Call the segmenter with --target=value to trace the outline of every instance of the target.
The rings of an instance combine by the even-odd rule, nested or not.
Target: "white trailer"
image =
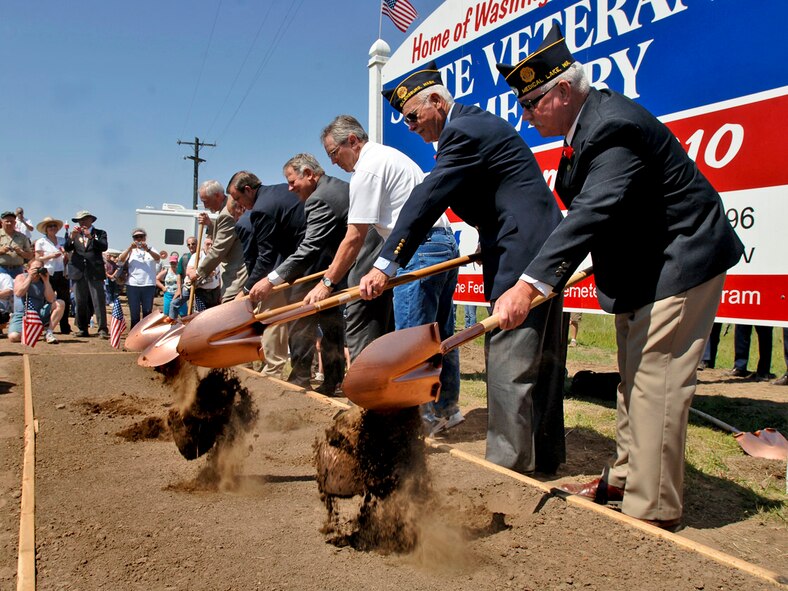
[[[136,226],[143,228],[147,231],[147,242],[159,250],[166,250],[171,253],[181,254],[187,251],[186,241],[189,236],[198,236],[198,230],[197,215],[205,210],[187,209],[181,205],[164,203],[161,209],[155,209],[151,206],[136,210]],[[215,218],[214,214],[209,214],[211,218]]]

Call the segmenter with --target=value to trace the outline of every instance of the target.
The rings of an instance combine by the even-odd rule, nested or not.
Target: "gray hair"
[[[293,169],[299,177],[303,176],[305,170],[308,169],[312,171],[318,177],[322,176],[326,173],[317,160],[312,154],[306,153],[299,153],[288,160],[283,167],[283,171],[286,171],[288,167]]]
[[[212,180],[207,180],[202,183],[199,188],[199,192],[205,194],[203,195],[209,196],[221,194],[223,196],[225,195],[225,191],[223,186],[216,180],[210,179]]]
[[[446,87],[442,85],[437,84],[428,87],[418,92],[415,96],[420,96],[426,101],[428,96],[435,94],[439,95],[442,100],[446,103],[448,107],[451,107],[455,102],[453,97]]]
[[[240,190],[247,186],[254,190],[258,189],[262,184],[259,178],[253,173],[246,171],[239,171],[232,176],[227,186],[227,193],[230,193],[230,189],[233,188]]]
[[[337,146],[346,142],[351,134],[356,136],[361,142],[367,142],[369,138],[367,133],[358,120],[349,115],[339,115],[327,126],[323,130],[320,137],[322,143],[329,134]]]
[[[565,80],[578,92],[583,95],[587,95],[590,89],[590,82],[583,66],[581,62],[575,61],[562,73],[557,78],[558,81]]]

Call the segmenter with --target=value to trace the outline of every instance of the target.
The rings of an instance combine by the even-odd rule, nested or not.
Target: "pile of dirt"
[[[338,546],[349,546],[361,550],[374,550],[384,553],[412,551],[418,543],[420,518],[432,495],[426,462],[421,420],[417,407],[389,413],[367,411],[355,407],[339,415],[314,446],[318,488],[328,513],[327,519],[321,531],[327,536],[327,541]]]
[[[115,398],[108,400],[98,402],[86,399],[78,402],[87,414],[106,414],[111,417],[114,416],[126,416],[142,414],[140,407],[139,402],[134,396],[122,398]]]
[[[165,420],[160,417],[148,417],[119,432],[116,435],[128,441],[134,442],[146,440],[159,440],[164,441],[172,439],[169,429]]]

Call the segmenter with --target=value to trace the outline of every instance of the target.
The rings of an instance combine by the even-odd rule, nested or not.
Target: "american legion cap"
[[[575,60],[566,46],[563,35],[558,25],[555,23],[542,43],[536,50],[516,65],[496,64],[497,68],[518,98],[545,84],[553,78],[568,69]]]
[[[422,90],[436,84],[443,85],[440,73],[434,61],[431,61],[422,68],[409,76],[392,88],[382,90],[382,94],[397,111],[402,112],[406,102],[416,94]]]

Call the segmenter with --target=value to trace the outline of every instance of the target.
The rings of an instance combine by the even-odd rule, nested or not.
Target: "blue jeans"
[[[153,305],[156,289],[156,285],[146,286],[127,286],[126,290],[128,303],[130,311],[130,328],[132,328],[140,321],[141,317],[145,317],[152,312]],[[139,314],[142,310],[142,315]]]
[[[464,327],[467,328],[477,323],[477,310],[476,306],[468,305],[464,305]]]
[[[441,340],[444,340],[454,334],[455,319],[453,313],[452,300],[458,277],[458,270],[454,269],[393,288],[395,325],[396,330],[431,323],[437,321]],[[457,243],[450,229],[433,228],[428,234],[406,266],[398,270],[397,276],[458,257],[459,253]],[[436,416],[449,416],[459,410],[458,403],[460,383],[459,360],[459,351],[455,350],[444,355],[440,377],[441,385],[439,400],[433,405]]]

